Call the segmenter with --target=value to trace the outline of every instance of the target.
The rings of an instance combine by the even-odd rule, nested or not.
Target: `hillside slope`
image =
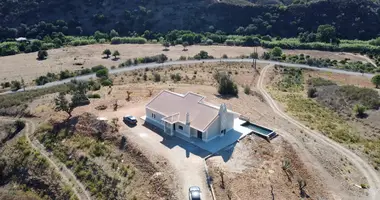
[[[133,32],[142,33],[146,30],[151,30],[157,32],[164,32],[175,29],[186,29],[194,31],[213,31],[220,30],[234,34],[239,27],[245,28],[244,34],[256,34],[286,37],[295,37],[301,32],[310,31],[316,32],[318,25],[324,24],[331,24],[335,26],[340,37],[351,39],[368,39],[376,37],[380,31],[379,4],[369,0],[323,0],[319,1],[297,0],[293,1],[287,0],[162,0],[123,1],[111,0],[84,0],[80,1],[72,0],[6,0],[0,2],[0,39],[25,36],[34,38],[55,32],[60,32],[71,35],[88,35],[98,30],[107,32],[112,29],[116,30],[122,35],[129,35]]]

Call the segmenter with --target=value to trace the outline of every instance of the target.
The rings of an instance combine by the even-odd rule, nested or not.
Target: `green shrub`
[[[363,117],[365,115],[366,107],[362,105],[358,104],[356,104],[353,109],[356,115],[356,116],[361,117]]]
[[[48,57],[48,54],[46,50],[40,50],[39,52],[38,50],[37,57],[38,60],[42,60],[46,59],[47,55]]]
[[[202,50],[203,51],[201,51],[197,54],[194,56],[194,59],[200,60],[203,59],[213,59],[213,57],[208,55],[208,54],[207,52]]]
[[[92,73],[93,72],[96,72],[100,70],[107,69],[105,66],[101,65],[98,65],[91,68]]]
[[[314,78],[311,78],[307,80],[307,84],[310,86],[317,87],[322,86],[335,85],[337,84],[329,80],[321,78],[322,77],[316,77],[318,78],[312,77]]]
[[[345,85],[347,86],[342,86],[339,88],[339,92],[342,92],[345,97],[346,101],[357,103],[355,104],[360,104],[370,109],[378,109],[380,106],[380,96],[378,92],[372,89],[368,88],[362,88],[350,85]]]
[[[238,88],[237,86],[232,79],[231,76],[225,73],[219,72],[218,71],[216,76],[215,74],[214,77],[217,81],[219,85],[218,88],[218,93],[221,95],[226,95],[237,96],[238,94]]]
[[[108,69],[103,69],[96,71],[96,77],[101,78],[108,78]]]
[[[113,84],[112,80],[110,79],[102,79],[101,81],[101,85],[104,86],[112,86]]]
[[[15,42],[2,42],[4,43],[0,43],[0,56],[5,56],[18,54],[20,52],[19,47],[19,43]]]
[[[248,95],[251,94],[251,87],[250,89],[249,85],[245,85],[247,86],[244,86],[244,93]]]
[[[111,44],[127,44],[125,43],[134,44],[144,44],[148,41],[144,38],[140,37],[115,37],[111,39]]]

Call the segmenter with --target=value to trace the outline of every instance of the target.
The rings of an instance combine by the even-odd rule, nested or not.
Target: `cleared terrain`
[[[202,50],[207,51],[212,56],[219,58],[225,54],[230,58],[235,58],[243,55],[247,56],[255,50],[251,47],[223,46],[204,46],[196,45],[187,47],[188,51],[183,51],[183,46],[171,46],[168,51],[163,51],[164,47],[159,44],[122,44],[118,45],[102,44],[74,47],[68,47],[57,49],[48,50],[49,55],[47,59],[41,61],[37,60],[37,52],[25,54],[20,54],[12,56],[0,57],[0,82],[24,79],[26,83],[31,84],[38,76],[45,75],[50,72],[54,73],[58,73],[63,70],[68,70],[73,71],[85,68],[90,68],[97,65],[103,65],[107,67],[117,66],[121,63],[130,58],[135,58],[163,54],[167,55],[169,59],[178,60],[181,56],[192,57]],[[335,52],[329,52],[309,50],[302,51],[298,50],[284,50],[284,54],[298,54],[302,53],[317,58],[327,58],[341,60],[347,58],[353,61],[357,60],[367,62],[366,58],[359,55]],[[117,50],[121,53],[120,59],[114,61],[112,58],[104,59],[102,53],[106,48],[112,51]],[[268,50],[259,47],[258,53],[259,55]]]

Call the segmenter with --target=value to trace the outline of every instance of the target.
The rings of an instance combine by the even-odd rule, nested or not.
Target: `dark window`
[[[183,127],[180,125],[177,127],[181,130],[183,130]]]
[[[156,116],[156,115],[152,113],[152,118],[155,118]]]

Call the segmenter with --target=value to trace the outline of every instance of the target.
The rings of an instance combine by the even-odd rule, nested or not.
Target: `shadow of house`
[[[167,148],[172,149],[176,147],[180,147],[186,151],[186,158],[190,157],[190,153],[205,159],[210,156],[214,157],[217,156],[221,156],[226,163],[231,157],[234,151],[237,141],[240,137],[241,133],[234,131],[229,131],[228,134],[231,134],[237,140],[235,142],[223,148],[219,149],[217,148],[215,152],[211,152],[194,143],[200,142],[204,142],[199,139],[193,138],[184,140],[184,139],[177,136],[171,136],[167,134],[161,129],[149,123],[144,123],[143,126],[156,133],[164,139],[161,142],[161,144],[165,145]],[[209,142],[205,143],[205,145],[212,145],[213,140]],[[219,138],[222,139],[224,138]]]
[[[165,145],[167,148],[172,149],[176,147],[176,146],[180,147],[186,151],[186,157],[190,157],[190,153],[199,157],[204,158],[211,154],[210,152],[206,151],[191,143],[175,136],[170,136],[166,134],[163,130],[155,126],[148,123],[144,123],[143,126],[156,133],[162,137],[163,139],[161,142],[161,144]]]

